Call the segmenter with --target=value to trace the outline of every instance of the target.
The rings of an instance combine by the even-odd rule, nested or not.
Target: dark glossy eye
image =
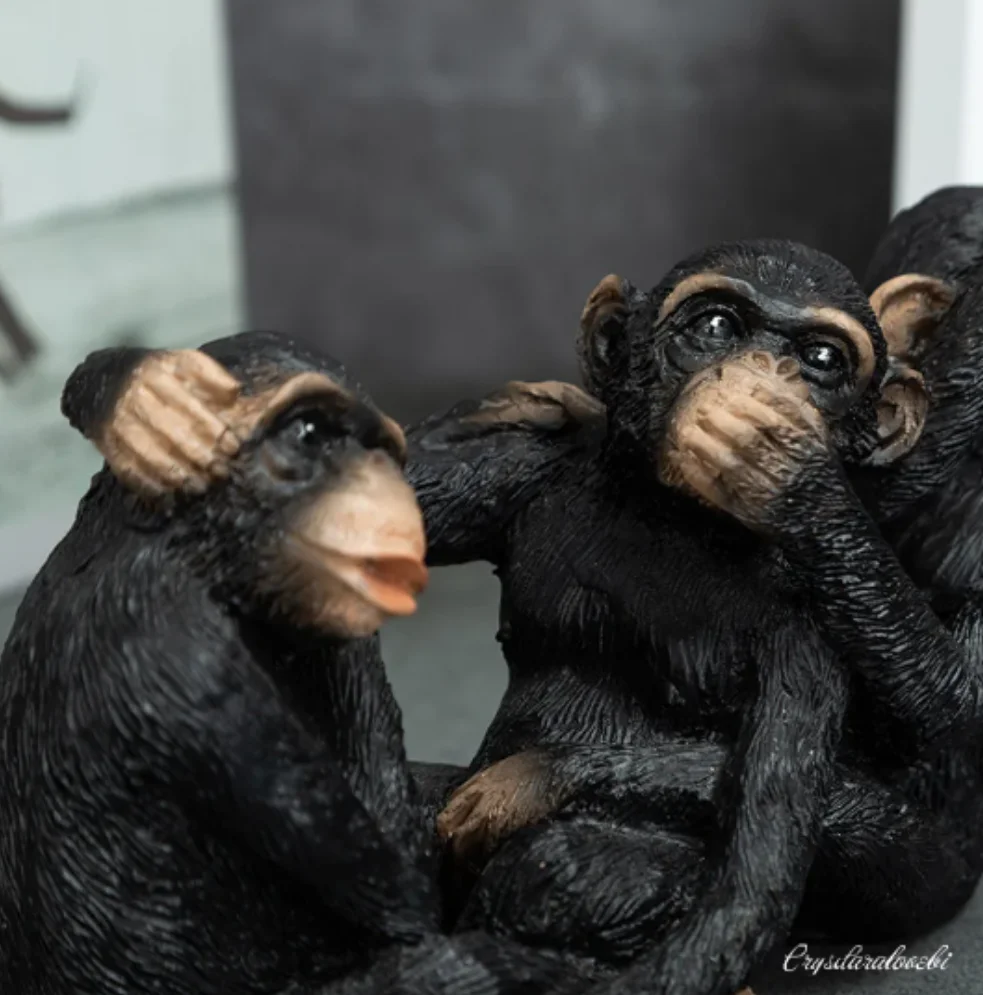
[[[736,338],[739,333],[738,322],[732,315],[722,312],[713,312],[700,317],[696,324],[695,332],[701,337],[710,341],[723,343]]]
[[[289,424],[287,432],[291,440],[302,448],[310,450],[318,448],[328,441],[339,437],[342,433],[341,426],[335,423],[322,409],[312,409],[303,412],[294,417]]]
[[[810,376],[824,386],[831,387],[840,385],[847,377],[849,369],[849,362],[842,348],[833,343],[825,341],[806,342],[798,351],[804,374]]]

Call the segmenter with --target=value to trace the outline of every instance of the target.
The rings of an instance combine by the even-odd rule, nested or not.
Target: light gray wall
[[[698,3],[645,0],[277,0],[232,0],[227,4],[245,240],[248,299],[253,326],[276,327],[326,343],[395,414],[412,415],[512,377],[574,377],[571,338],[582,303],[597,280],[613,269],[647,286],[681,255],[715,239],[762,235],[795,236],[861,266],[889,212],[898,14],[896,0],[702,0]]]
[[[76,98],[76,117],[66,126],[29,128],[0,124],[0,225],[25,224],[67,212],[90,210],[148,195],[229,182],[232,170],[228,112],[226,49],[221,0],[53,0],[0,1],[0,90],[6,98],[32,105],[62,104]]]

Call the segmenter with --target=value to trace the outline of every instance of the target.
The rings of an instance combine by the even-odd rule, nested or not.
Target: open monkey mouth
[[[414,613],[417,607],[417,596],[427,587],[429,572],[422,560],[407,554],[354,555],[316,545],[308,541],[294,538],[293,544],[298,555],[321,576],[339,581],[353,593],[374,607],[390,616],[406,616]]]
[[[407,556],[393,556],[353,557],[333,552],[330,554],[332,573],[371,604],[389,615],[400,616],[410,615],[417,609],[416,597],[427,587],[428,571],[423,562]]]

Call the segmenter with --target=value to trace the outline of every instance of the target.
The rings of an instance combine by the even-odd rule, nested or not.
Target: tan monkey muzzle
[[[426,546],[422,516],[413,491],[390,460],[378,453],[371,453],[346,471],[344,485],[320,498],[303,514],[290,531],[290,541],[295,553],[303,558],[312,570],[339,582],[370,605],[386,615],[409,615],[416,610],[416,596],[426,588],[428,573],[424,562]]]
[[[749,524],[755,524],[772,500],[784,491],[804,460],[827,446],[827,429],[821,414],[812,402],[807,384],[802,379],[798,362],[790,357],[777,357],[763,350],[750,350],[711,367],[693,377],[674,404],[658,461],[659,476],[666,485],[677,487]]]

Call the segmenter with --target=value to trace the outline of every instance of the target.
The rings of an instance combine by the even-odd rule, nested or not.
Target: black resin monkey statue
[[[925,584],[932,602],[962,652],[933,653],[923,662],[900,646],[893,677],[901,693],[922,697],[911,702],[911,712],[935,710],[930,674],[955,708],[941,711],[942,724],[955,717],[950,730],[931,737],[927,749],[905,750],[912,762],[890,774],[891,788],[870,782],[833,800],[806,892],[806,904],[798,924],[852,941],[866,937],[904,937],[941,921],[967,898],[983,866],[983,806],[978,729],[971,728],[978,701],[983,641],[979,595],[983,553],[983,320],[983,189],[941,190],[895,220],[872,262],[868,284],[891,351],[889,373],[882,389],[882,431],[904,435],[925,415],[926,391],[933,398],[922,440],[911,455],[895,462],[872,460],[873,467],[851,471],[874,515],[898,548],[904,567]],[[654,764],[633,774],[628,757],[579,756],[575,749],[543,776],[542,757],[530,752],[513,758],[511,775],[500,781],[491,767],[490,800],[480,775],[444,816],[450,830],[467,829],[477,807],[498,809],[497,819],[506,826],[522,823],[524,805],[539,814],[573,796],[577,780],[591,785],[582,804],[597,809],[597,787],[607,781],[619,805],[639,805],[638,794],[655,799],[686,782],[710,799],[711,757],[680,742],[676,760],[661,774]],[[507,870],[514,849],[489,871],[489,880]],[[618,860],[599,846],[597,859]],[[508,917],[509,895],[499,896]],[[629,977],[616,982],[632,991]],[[529,869],[516,866],[517,877]]]
[[[433,916],[426,838],[405,772],[399,717],[370,636],[386,613],[408,612],[425,578],[423,529],[418,507],[397,466],[404,444],[401,432],[329,374],[237,369],[248,393],[227,373],[209,383],[218,394],[235,385],[239,414],[252,427],[225,480],[206,495],[180,499],[165,513],[134,499],[106,472],[96,477],[74,524],[27,592],[0,662],[0,919],[5,927],[0,960],[0,988],[20,992],[168,990],[175,993],[269,991],[299,979],[324,981],[358,964],[354,951],[425,934]]]
[[[976,882],[939,820],[910,806],[892,780],[910,754],[969,717],[950,705],[963,685],[938,679],[940,656],[961,665],[961,653],[917,597],[843,480],[838,461],[889,463],[915,443],[924,407],[914,381],[912,411],[898,422],[896,396],[886,410],[879,393],[885,346],[865,298],[839,264],[797,245],[769,242],[718,247],[678,267],[652,294],[640,294],[616,278],[602,283],[585,312],[583,350],[594,398],[563,385],[514,385],[486,401],[463,405],[410,431],[409,474],[425,512],[432,565],[485,557],[495,563],[503,584],[501,638],[510,668],[510,687],[473,769],[506,760],[508,776],[467,788],[443,823],[459,839],[483,833],[504,811],[505,830],[541,815],[580,777],[597,789],[579,814],[515,834],[483,877],[465,919],[542,943],[577,948],[614,960],[633,957],[676,920],[676,930],[628,991],[733,991],[756,959],[791,924],[818,841],[830,838],[845,870],[837,877],[856,922],[884,928],[924,929],[954,913]],[[79,372],[79,382],[104,384],[104,417],[81,426],[136,489],[176,488],[174,459],[128,467],[125,413],[142,404],[133,388],[159,372],[166,358],[133,354],[99,358]],[[852,722],[859,691],[880,722]],[[214,458],[213,428],[202,431],[201,473]],[[673,820],[701,823],[698,837],[674,832]],[[166,399],[191,396],[174,373]],[[893,667],[900,645],[905,666],[902,690]],[[928,715],[912,705],[914,699],[941,701]],[[707,837],[728,849],[706,856]],[[874,757],[884,777],[868,774]],[[186,405],[182,418],[202,423]]]
[[[379,413],[335,364],[298,353],[257,360],[218,344],[197,361],[197,387],[211,402],[228,401],[242,437],[218,481],[157,505],[126,492],[107,470],[97,475],[72,528],[35,579],[20,608],[0,664],[0,990],[25,995],[166,991],[172,995],[334,991],[485,995],[561,991],[565,978],[584,983],[565,961],[477,934],[446,939],[438,934],[430,833],[405,763],[400,716],[382,667],[375,631],[384,616],[409,613],[425,580],[423,523],[418,506],[399,469],[406,447],[400,428]],[[98,419],[104,398],[78,392],[65,397],[78,416]],[[144,459],[154,457],[156,430],[133,424],[134,437],[146,429]]]
[[[800,654],[817,632],[849,667],[856,685],[817,842],[827,841],[805,905],[826,929],[864,930],[867,936],[924,929],[952,915],[969,896],[978,874],[963,852],[965,834],[938,813],[914,807],[899,786],[911,763],[951,735],[961,748],[974,719],[978,684],[966,647],[956,644],[912,588],[822,445],[799,461],[795,433],[762,408],[788,409],[755,386],[736,387],[728,366],[764,340],[779,359],[797,351],[803,377],[846,462],[884,465],[903,456],[915,440],[924,409],[917,379],[879,402],[865,429],[859,413],[845,429],[844,384],[856,385],[863,355],[874,356],[882,343],[869,311],[847,276],[820,260],[785,259],[774,249],[755,267],[711,254],[679,268],[645,300],[616,279],[600,287],[586,312],[584,346],[593,385],[608,408],[608,437],[626,429],[635,440],[657,440],[662,483],[678,485],[681,461],[697,453],[688,488],[766,536],[768,542],[717,549],[713,567],[698,560],[727,529],[690,506],[650,553],[668,607],[660,615],[639,598],[621,600],[632,616],[657,620],[648,654],[609,633],[606,656],[622,681],[632,655],[649,680],[653,669],[671,685],[648,727],[675,740],[649,751],[629,750],[643,777],[632,787],[626,755],[613,754],[606,774],[599,751],[543,750],[541,746],[512,758],[502,787],[482,774],[459,794],[443,819],[450,834],[471,829],[476,813],[542,805],[544,795],[563,795],[578,776],[594,786],[585,803],[587,815],[510,839],[484,876],[466,921],[497,922],[530,938],[559,900],[547,876],[564,874],[556,854],[564,853],[575,925],[589,937],[593,907],[610,911],[610,937],[623,943],[631,916],[644,920],[659,893],[648,866],[656,852],[645,839],[632,852],[588,822],[598,813],[597,785],[611,779],[615,802],[644,813],[638,794],[659,800],[658,764],[666,787],[704,785],[713,752],[685,742],[699,726],[728,735],[718,716],[693,717],[709,701],[740,709],[748,692],[722,683],[742,672],[731,634],[755,614],[754,597],[765,597],[772,612],[748,628],[794,625]],[[797,763],[794,749],[760,732],[767,714],[743,725],[717,791],[736,791],[728,858],[745,862],[733,878],[708,876],[711,889],[653,957],[617,979],[611,991],[717,991],[741,979],[736,964],[767,939],[802,894],[775,864],[787,854],[791,837],[774,823],[800,798],[780,780],[783,766]],[[485,742],[521,740],[540,701],[551,694],[543,678],[562,679],[575,656],[567,645],[553,656],[565,666],[520,672],[513,659],[507,697]],[[609,591],[628,553],[598,529],[594,548],[566,554],[573,582],[593,592]],[[830,332],[846,315],[871,332],[866,351],[854,336],[852,362],[831,356]],[[665,901],[677,900],[680,874],[691,862],[679,839],[664,839]],[[584,682],[581,692],[562,691],[541,708],[550,718],[599,704]],[[713,590],[728,562],[743,568],[731,583],[746,588],[726,601],[744,617],[728,622]],[[779,722],[787,735],[806,726],[801,710],[815,707],[794,690]],[[534,615],[519,632],[514,599],[506,587],[509,633],[519,646],[543,628]],[[674,412],[654,427],[645,418],[643,397],[663,400]],[[686,614],[706,613],[693,638],[679,640],[672,631]],[[758,654],[759,710],[769,701],[765,658]],[[708,969],[705,964],[722,947],[733,960]],[[679,805],[665,804],[662,825],[679,818]],[[550,553],[541,545],[523,564],[541,563]],[[758,464],[759,482],[748,489],[747,464]],[[692,545],[672,548],[689,525]],[[657,495],[658,509],[674,508],[669,495]],[[565,516],[575,515],[574,498],[565,493]],[[832,744],[808,745],[813,760]],[[877,438],[865,454],[860,448],[872,430]],[[637,544],[645,526],[639,520],[631,530]],[[898,846],[901,825],[910,842]],[[559,591],[556,600],[579,609]]]
[[[924,588],[958,606],[968,594],[983,595],[983,317],[983,187],[956,187],[939,190],[896,217],[875,251],[865,281],[889,342],[895,369],[916,368],[924,377],[932,397],[922,443],[910,458],[865,482],[869,501],[908,571]]]

